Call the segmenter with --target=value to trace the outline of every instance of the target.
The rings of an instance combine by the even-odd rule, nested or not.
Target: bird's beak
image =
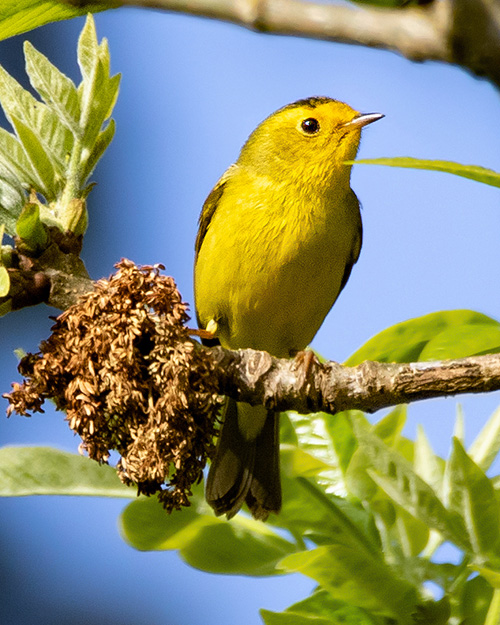
[[[347,128],[345,129],[351,130],[359,128],[360,129],[365,126],[374,122],[384,117],[384,115],[379,113],[371,113],[367,114],[361,114],[356,117],[352,120],[342,125],[342,128]]]

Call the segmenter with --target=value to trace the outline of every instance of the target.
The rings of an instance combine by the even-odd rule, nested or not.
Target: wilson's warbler
[[[362,229],[358,199],[350,187],[351,166],[344,163],[356,157],[362,127],[384,117],[379,114],[362,115],[346,104],[326,97],[313,97],[298,101],[278,110],[260,124],[245,143],[238,159],[223,175],[205,201],[200,218],[196,243],[195,280],[195,299],[199,326],[224,347],[265,350],[278,357],[289,357],[307,348],[348,279],[361,249]],[[278,513],[282,504],[279,468],[279,415],[261,407],[227,400],[222,429],[207,481],[206,498],[217,514],[235,515],[245,502],[255,518],[265,520],[270,512]]]

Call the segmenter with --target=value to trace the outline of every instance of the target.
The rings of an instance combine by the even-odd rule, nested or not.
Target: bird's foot
[[[215,337],[214,333],[206,329],[202,329],[190,328],[189,331],[189,335],[192,336],[196,336],[203,340],[211,340],[215,338]]]
[[[308,379],[311,373],[313,365],[316,365],[320,364],[318,359],[313,351],[309,349],[299,351],[292,355],[294,356],[294,368],[300,371],[301,381],[303,383]]]
[[[213,319],[211,319],[205,328],[195,329],[189,329],[189,334],[192,336],[197,336],[203,340],[212,340],[216,338],[218,326],[216,321]]]

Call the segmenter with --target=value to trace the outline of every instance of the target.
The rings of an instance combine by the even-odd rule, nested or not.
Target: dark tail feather
[[[246,502],[254,518],[265,521],[270,512],[279,513],[282,504],[281,492],[279,443],[279,413],[269,411],[263,428],[255,441],[256,445],[254,467],[251,483],[246,498]]]
[[[238,426],[237,403],[232,400],[228,400],[223,424],[215,457],[211,465],[207,480],[206,491],[206,499],[217,515],[226,514],[229,520],[240,510],[245,500],[254,518],[265,520],[271,512],[279,512],[281,505],[281,487],[279,473],[279,413],[269,413],[260,432],[254,440],[249,441],[242,434]]]

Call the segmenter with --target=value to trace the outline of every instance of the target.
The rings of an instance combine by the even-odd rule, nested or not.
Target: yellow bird
[[[362,228],[358,199],[350,187],[351,166],[344,163],[356,157],[362,127],[381,118],[381,114],[361,114],[342,102],[326,97],[313,97],[292,103],[273,113],[256,128],[243,147],[237,162],[228,168],[205,201],[199,220],[194,277],[196,309],[199,326],[215,338],[212,343],[233,349],[250,348],[267,351],[277,357],[290,357],[305,349],[312,340],[347,281],[361,249]],[[278,513],[281,507],[281,489],[279,469],[279,414],[258,406],[226,400],[222,429],[207,481],[206,498],[217,515],[235,516],[245,501],[254,518],[265,520],[271,512]]]

